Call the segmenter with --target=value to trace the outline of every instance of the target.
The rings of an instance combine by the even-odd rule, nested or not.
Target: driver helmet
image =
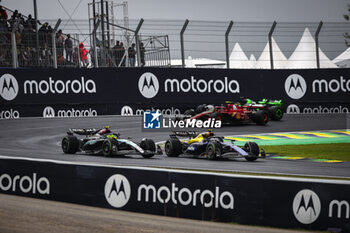
[[[101,129],[98,133],[101,135],[106,134],[112,132],[107,128],[103,128],[105,129]]]

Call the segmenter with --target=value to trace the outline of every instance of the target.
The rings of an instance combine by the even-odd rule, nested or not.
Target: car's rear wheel
[[[177,139],[168,139],[165,144],[165,151],[168,157],[178,157],[182,152],[182,146],[181,142]]]
[[[283,116],[283,112],[281,108],[278,106],[272,106],[268,108],[269,112],[269,115],[271,119],[277,121],[281,120]]]
[[[254,113],[256,114],[253,115],[254,119],[254,122],[259,125],[266,125],[268,121],[268,115],[267,111],[260,110]]]
[[[206,105],[204,104],[197,106],[196,111],[194,112],[198,113],[196,114],[204,112],[205,110]]]
[[[216,142],[210,142],[208,144],[207,143],[206,152],[208,159],[213,160],[217,159],[217,157],[221,156],[222,150],[220,143]]]
[[[148,151],[148,153],[147,154],[143,154],[141,155],[145,158],[149,158],[153,157],[156,151],[156,146],[153,140],[151,139],[145,139],[141,141],[140,146],[142,149]],[[149,153],[152,152],[154,153]]]
[[[69,154],[75,154],[79,149],[79,141],[77,137],[73,136],[67,136],[62,139],[61,146],[64,153]]]
[[[218,112],[215,112],[211,114],[210,117],[218,121],[222,121],[223,119],[223,115],[222,114]]]
[[[194,109],[188,109],[190,110],[186,110],[184,113],[184,115],[191,117],[197,114],[195,113]]]
[[[246,142],[243,148],[248,154],[249,155],[244,158],[248,161],[254,161],[258,158],[259,154],[259,146],[254,142]]]
[[[102,146],[102,151],[103,155],[109,157],[113,155],[113,146],[116,145],[116,141],[113,139],[108,138],[104,140]]]

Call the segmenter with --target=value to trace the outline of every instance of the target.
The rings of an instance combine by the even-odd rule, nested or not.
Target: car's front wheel
[[[246,142],[243,148],[248,154],[249,155],[244,158],[248,161],[254,161],[258,158],[259,154],[259,146],[254,142]]]
[[[141,141],[140,146],[142,149],[147,151],[150,152],[150,151],[154,153],[147,153],[141,155],[145,158],[149,158],[153,157],[156,151],[156,146],[153,140],[151,139],[145,139]]]
[[[206,152],[208,159],[213,160],[217,159],[221,154],[222,153],[222,149],[220,143],[216,142],[210,142],[208,144],[207,143]]]
[[[116,143],[114,139],[113,139],[108,138],[104,140],[102,146],[102,152],[104,156],[108,156],[108,157],[113,155],[113,147]]]
[[[168,139],[165,144],[165,151],[168,157],[178,157],[182,152],[182,146],[181,142],[177,139]]]

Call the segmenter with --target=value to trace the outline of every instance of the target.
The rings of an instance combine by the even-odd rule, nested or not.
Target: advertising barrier
[[[186,108],[205,103],[212,104],[223,104],[226,100],[238,101],[240,97],[244,97],[259,100],[263,98],[281,99],[285,102],[284,110],[297,111],[296,105],[301,113],[318,112],[345,113],[349,112],[350,104],[350,69],[344,69],[265,70],[209,69],[156,68],[102,68],[98,69],[0,69],[0,110],[2,118],[9,118],[19,116],[43,116],[42,111],[48,106],[61,111],[63,116],[70,115],[76,115],[75,111],[85,111],[79,115],[92,115],[95,110],[100,115],[121,114],[123,107],[128,106],[135,111],[147,108],[178,109],[182,111]],[[73,113],[62,113],[70,109]],[[89,114],[84,112],[88,110]]]
[[[310,180],[298,178],[260,177],[255,176],[222,174],[161,169],[111,166],[98,166],[56,161],[48,161],[37,159],[14,158],[1,156],[0,161],[0,193],[12,194],[31,197],[116,209],[152,214],[186,218],[238,223],[243,224],[315,230],[325,230],[334,229],[349,233],[350,229],[349,219],[350,209],[349,203],[350,182],[337,180]]]

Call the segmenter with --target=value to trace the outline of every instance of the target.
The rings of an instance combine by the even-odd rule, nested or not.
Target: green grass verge
[[[284,156],[301,157],[315,159],[322,159],[335,160],[350,161],[350,143],[332,143],[330,144],[319,144],[297,145],[290,145],[268,146],[266,145],[262,146],[265,150],[267,154],[274,154]]]

